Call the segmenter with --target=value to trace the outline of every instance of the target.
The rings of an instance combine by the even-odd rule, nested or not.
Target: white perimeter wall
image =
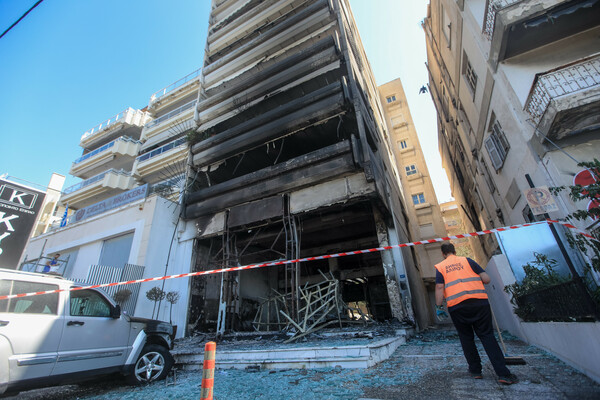
[[[504,286],[516,282],[505,254],[492,257],[485,270],[490,276],[492,280],[486,287],[493,311],[501,328],[508,331],[528,343],[539,347],[551,353],[563,361],[600,383],[600,339],[600,323],[596,322],[522,322],[512,311],[513,307],[509,296],[504,290]]]

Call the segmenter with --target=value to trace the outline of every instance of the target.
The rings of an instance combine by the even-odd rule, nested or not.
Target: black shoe
[[[472,378],[477,379],[482,379],[483,377],[481,372],[473,372],[469,371],[469,375],[470,374]]]
[[[513,374],[509,374],[511,375],[500,377],[498,378],[498,382],[505,385],[509,385],[514,384],[519,382],[519,379]]]

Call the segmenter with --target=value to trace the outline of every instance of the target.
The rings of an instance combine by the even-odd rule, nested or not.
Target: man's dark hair
[[[443,254],[456,254],[456,251],[454,245],[451,243],[445,243],[441,245],[441,250]]]

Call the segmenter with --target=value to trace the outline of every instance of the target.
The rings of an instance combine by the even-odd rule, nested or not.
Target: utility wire
[[[23,19],[36,7],[44,0],[39,0],[26,12],[15,22],[7,29],[0,35],[0,39],[7,33]]]

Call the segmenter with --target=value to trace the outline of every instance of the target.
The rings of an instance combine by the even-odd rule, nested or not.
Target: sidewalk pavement
[[[214,399],[220,400],[333,399],[356,400],[439,399],[600,399],[600,385],[542,350],[525,344],[514,338],[505,338],[509,354],[522,357],[527,361],[527,365],[509,367],[520,379],[519,383],[508,386],[499,384],[483,349],[479,347],[484,366],[483,379],[475,380],[469,375],[456,332],[447,330],[432,330],[416,335],[404,345],[400,346],[389,359],[369,369],[350,369],[332,368],[313,370],[267,370],[253,371],[217,369],[215,373]],[[101,382],[87,385],[50,388],[22,393],[16,398],[23,399],[196,399],[200,398],[201,371],[177,372],[175,385],[159,382],[143,387],[131,388],[121,381]]]

